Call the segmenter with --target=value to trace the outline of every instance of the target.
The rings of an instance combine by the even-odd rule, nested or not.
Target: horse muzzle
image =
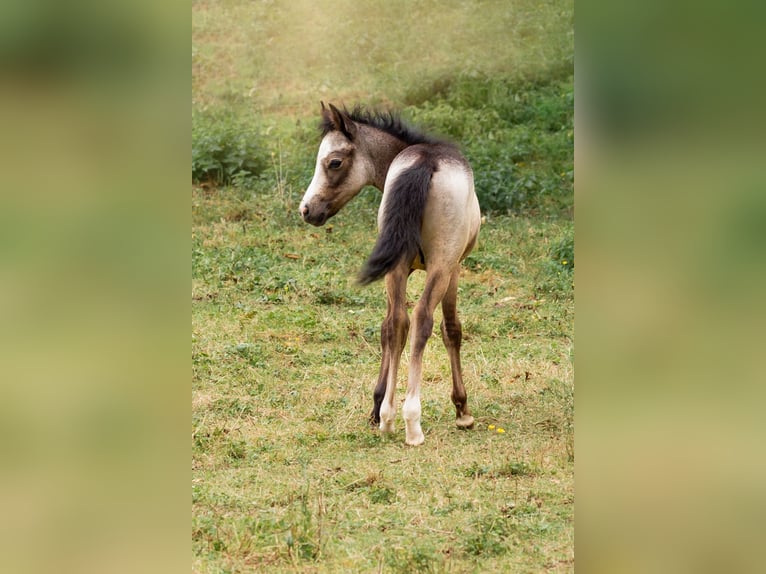
[[[325,207],[316,207],[318,206],[311,207],[307,204],[305,204],[300,206],[299,210],[302,217],[305,222],[318,227],[324,225],[331,215],[330,211]]]

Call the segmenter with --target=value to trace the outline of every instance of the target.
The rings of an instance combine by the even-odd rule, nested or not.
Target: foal
[[[378,214],[379,235],[373,251],[360,274],[359,281],[363,286],[384,277],[387,293],[387,314],[381,328],[382,363],[374,394],[374,404],[370,419],[385,433],[393,433],[396,410],[394,399],[399,364],[410,326],[406,305],[406,286],[409,273],[418,268],[427,273],[424,291],[413,312],[408,386],[402,411],[406,427],[406,444],[422,445],[420,390],[423,354],[428,338],[432,335],[434,310],[441,301],[443,314],[441,334],[450,359],[453,384],[451,398],[456,410],[456,423],[459,428],[472,428],[474,421],[468,408],[460,361],[461,327],[456,308],[460,263],[475,246],[480,226],[480,211],[470,166],[455,146],[412,130],[391,113],[370,113],[357,108],[350,112],[322,104],[322,137],[313,178],[300,204],[300,213],[304,221],[319,227],[334,215],[366,185],[372,185],[384,192]]]

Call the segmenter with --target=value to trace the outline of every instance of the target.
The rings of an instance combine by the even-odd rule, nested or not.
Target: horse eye
[[[330,161],[329,166],[330,169],[339,169],[342,163],[342,160],[338,159],[334,159]]]

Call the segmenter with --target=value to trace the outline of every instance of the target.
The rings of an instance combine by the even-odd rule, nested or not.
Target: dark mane
[[[366,125],[383,131],[399,139],[409,145],[421,144],[450,143],[446,141],[429,135],[410,126],[403,122],[397,113],[389,111],[368,110],[361,106],[357,105],[349,112],[344,106],[343,110],[354,122]],[[323,137],[335,129],[327,115],[323,115],[320,125],[320,129]]]

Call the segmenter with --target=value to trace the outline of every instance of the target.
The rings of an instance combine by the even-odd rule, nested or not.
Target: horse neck
[[[383,191],[386,178],[389,168],[394,159],[401,151],[407,147],[406,143],[391,135],[378,129],[371,128],[365,131],[365,148],[374,173],[371,178],[371,183],[381,191]]]

